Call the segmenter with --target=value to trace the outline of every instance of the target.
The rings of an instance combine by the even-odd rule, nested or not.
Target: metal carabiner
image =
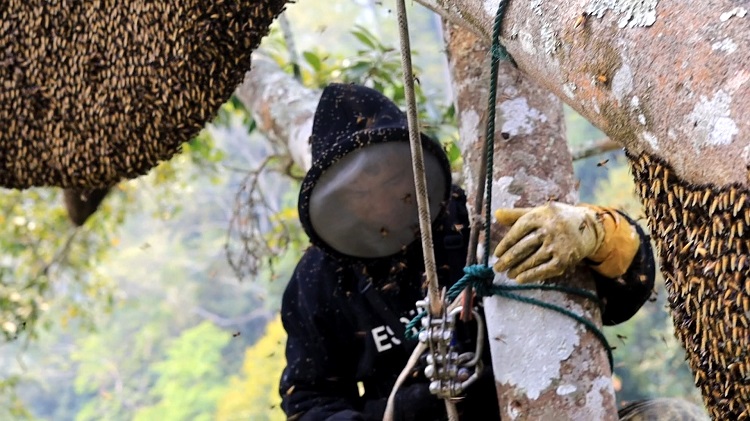
[[[452,385],[451,390],[457,395],[461,393],[479,378],[484,367],[482,360],[482,356],[484,344],[485,326],[483,319],[477,310],[472,309],[472,314],[477,323],[477,335],[475,349],[474,353],[468,352],[460,354],[456,361],[459,374],[462,370],[466,371],[473,368],[473,372],[467,379]],[[456,316],[462,312],[462,307],[457,307],[450,312],[449,316],[455,319]]]

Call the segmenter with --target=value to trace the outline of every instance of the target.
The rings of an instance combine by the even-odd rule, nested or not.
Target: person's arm
[[[655,280],[655,265],[654,254],[649,237],[635,221],[622,212],[604,208],[599,208],[603,215],[605,226],[609,225],[607,236],[610,247],[604,242],[598,256],[593,256],[584,260],[593,270],[598,293],[604,304],[602,318],[604,325],[613,325],[621,323],[631,318],[651,296]]]
[[[577,206],[554,202],[534,208],[499,209],[495,215],[498,223],[512,227],[494,250],[498,259],[494,266],[497,272],[507,271],[507,275],[520,283],[537,282],[561,274],[572,266],[584,262],[590,266],[595,274],[599,294],[605,304],[603,318],[604,324],[615,324],[630,319],[649,297],[654,283],[654,262],[653,253],[648,237],[634,221],[622,213],[613,209],[585,204]]]
[[[281,311],[283,325],[287,333],[286,355],[287,365],[283,372],[280,383],[280,392],[282,399],[282,407],[289,420],[310,421],[352,421],[365,419],[357,412],[358,392],[353,370],[347,373],[347,368],[351,367],[350,359],[346,357],[346,341],[340,337],[345,331],[338,331],[336,320],[330,317],[335,313],[333,296],[328,297],[326,285],[336,285],[334,274],[329,272],[319,254],[307,252],[302,259],[284,293]]]

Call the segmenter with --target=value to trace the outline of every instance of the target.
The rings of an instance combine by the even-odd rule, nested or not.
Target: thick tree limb
[[[694,184],[748,184],[747,168],[750,163],[750,118],[750,72],[746,65],[750,60],[750,13],[735,1],[725,0],[710,2],[672,0],[643,2],[626,0],[573,2],[556,0],[552,1],[510,1],[503,24],[502,41],[523,72],[556,94],[634,155],[643,152],[665,157],[682,178]],[[459,23],[487,40],[499,0],[416,0],[450,20]]]

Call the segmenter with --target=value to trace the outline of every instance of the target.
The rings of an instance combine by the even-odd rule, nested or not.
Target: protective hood
[[[419,224],[406,116],[396,105],[377,91],[358,85],[331,84],[324,89],[315,114],[311,139],[313,163],[302,183],[298,205],[301,222],[312,243],[335,255],[360,258],[378,258],[393,255],[404,250],[419,237]],[[451,179],[449,162],[439,143],[422,134],[421,139],[424,158],[431,218],[435,221],[450,193]]]

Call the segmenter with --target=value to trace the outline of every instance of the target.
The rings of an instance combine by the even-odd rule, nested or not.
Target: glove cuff
[[[610,278],[616,278],[624,274],[630,266],[640,246],[640,239],[636,230],[627,219],[621,217],[615,209],[586,204],[581,205],[596,212],[596,218],[604,233],[600,246],[588,257],[592,269],[604,276]]]

